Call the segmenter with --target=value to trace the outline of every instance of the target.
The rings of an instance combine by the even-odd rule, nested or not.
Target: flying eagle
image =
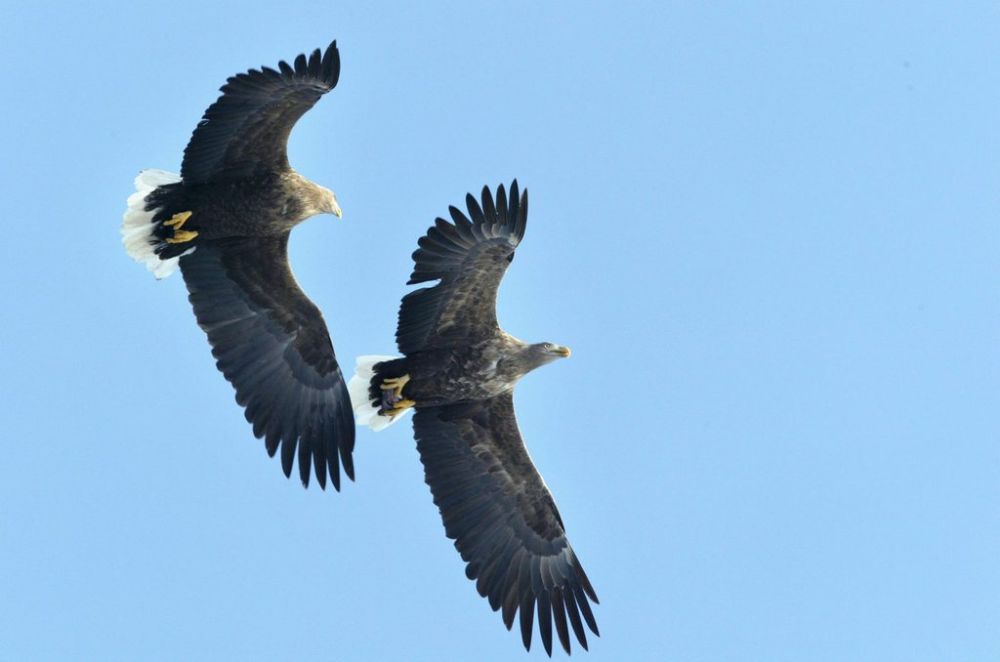
[[[334,41],[326,50],[299,55],[291,65],[280,61],[277,70],[266,67],[235,75],[221,88],[222,95],[207,109],[185,149],[180,176],[154,169],[141,172],[135,181],[137,191],[129,199],[122,227],[123,243],[130,256],[146,265],[158,279],[169,275],[179,264],[198,323],[206,333],[219,369],[232,385],[256,437],[264,439],[269,456],[281,449],[281,466],[288,477],[297,453],[300,480],[308,486],[311,465],[321,487],[325,487],[327,475],[339,491],[341,467],[353,481],[354,428],[348,394],[322,314],[299,287],[288,264],[287,247],[290,229],[317,213],[342,214],[333,192],[300,176],[289,165],[286,147],[290,131],[299,118],[338,83],[340,56]]]
[[[527,344],[500,329],[495,309],[498,286],[525,231],[528,201],[526,191],[519,196],[516,180],[508,196],[501,184],[495,197],[484,187],[480,203],[471,194],[466,197],[469,217],[451,206],[451,223],[439,218],[419,241],[409,285],[438,279],[438,284],[411,292],[403,298],[398,318],[397,343],[404,358],[361,356],[350,388],[358,421],[382,429],[411,407],[415,409],[413,425],[425,476],[447,532],[466,563],[466,573],[510,630],[518,611],[523,645],[530,650],[535,611],[544,650],[551,656],[553,622],[563,648],[570,653],[570,626],[580,644],[587,649],[584,621],[594,634],[599,634],[589,601],[599,601],[566,536],[564,525],[555,504],[523,443],[513,408],[513,389],[520,378],[534,369],[570,354],[568,348],[550,343]]]

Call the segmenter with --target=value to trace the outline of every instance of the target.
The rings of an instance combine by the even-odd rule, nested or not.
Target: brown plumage
[[[405,357],[374,364],[371,380],[364,385],[370,406],[380,410],[370,421],[375,428],[378,417],[398,416],[402,407],[414,406],[413,427],[426,479],[441,514],[446,532],[467,564],[465,572],[510,630],[518,612],[523,645],[530,649],[535,613],[544,649],[551,655],[553,627],[563,648],[570,653],[570,628],[583,648],[588,647],[584,622],[595,635],[599,632],[589,603],[598,597],[568,541],[556,504],[527,453],[513,410],[513,389],[521,377],[539,366],[569,355],[569,349],[549,343],[526,344],[500,329],[496,315],[496,292],[526,228],[527,193],[520,194],[515,180],[508,195],[501,185],[495,196],[485,187],[480,201],[467,195],[468,216],[451,206],[452,223],[439,218],[420,240],[410,283],[440,281],[404,296],[399,314],[396,342]],[[399,391],[386,386],[397,383],[404,375],[407,380]],[[365,409],[363,391],[354,407]]]
[[[341,65],[335,41],[324,51],[298,56],[291,65],[280,61],[277,70],[266,67],[232,76],[221,89],[222,95],[206,111],[184,151],[180,177],[157,171],[144,171],[136,181],[138,192],[130,198],[123,229],[127,251],[161,278],[179,263],[198,323],[206,333],[219,369],[236,389],[236,397],[257,437],[264,438],[268,454],[275,455],[280,447],[283,471],[289,476],[296,456],[301,480],[308,485],[311,466],[322,488],[328,476],[339,491],[341,467],[352,480],[354,435],[348,394],[323,317],[297,284],[288,263],[287,244],[291,228],[317,213],[341,214],[333,192],[302,177],[289,166],[286,148],[289,132],[300,117],[337,84]]]

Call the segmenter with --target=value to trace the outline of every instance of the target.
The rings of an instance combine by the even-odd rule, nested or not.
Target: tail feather
[[[357,356],[356,363],[356,371],[347,384],[355,415],[357,425],[366,425],[376,432],[384,429],[401,418],[403,416],[397,416],[393,418],[378,413],[378,406],[373,404],[371,397],[371,383],[376,373],[375,366],[380,363],[398,358],[394,356],[375,355]]]
[[[159,279],[168,276],[176,269],[180,254],[163,260],[158,253],[167,245],[153,233],[159,224],[154,220],[161,208],[150,205],[149,199],[151,194],[161,187],[179,183],[181,179],[179,175],[161,170],[149,169],[140,172],[134,182],[136,190],[128,199],[121,230],[123,244],[128,254],[136,261],[142,263]],[[182,254],[193,252],[193,246]]]

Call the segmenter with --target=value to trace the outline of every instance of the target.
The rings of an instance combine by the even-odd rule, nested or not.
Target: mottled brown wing
[[[340,65],[339,52],[334,41],[322,55],[318,48],[308,57],[299,54],[292,66],[281,60],[277,71],[268,67],[235,75],[221,88],[222,95],[206,111],[194,132],[185,150],[181,170],[182,179],[189,184],[231,180],[288,169],[287,142],[291,129],[301,116],[311,108],[321,96],[335,87],[339,79]]]
[[[349,478],[354,479],[352,454],[355,430],[348,393],[321,313],[300,289],[288,265],[286,234],[280,237],[227,239],[200,243],[194,252],[180,258],[180,266],[199,326],[206,332],[220,371],[236,389],[236,398],[258,438],[264,438],[269,455],[274,456],[280,446],[283,472],[289,477],[297,449],[300,478],[308,486],[311,464],[321,487],[325,487],[328,470],[334,487],[340,490],[340,463]]]
[[[412,284],[441,279],[435,286],[415,290],[403,298],[399,314],[396,338],[399,350],[404,354],[432,348],[455,346],[497,334],[496,299],[498,287],[519,243],[524,235],[528,205],[527,190],[519,196],[516,179],[508,197],[502,184],[498,188],[495,202],[489,188],[483,187],[481,205],[471,194],[465,197],[471,221],[455,207],[449,207],[452,224],[439,217],[419,242],[420,248],[413,253],[414,269],[408,284]]]
[[[489,400],[417,409],[413,422],[418,449],[425,469],[425,477],[442,516],[447,536],[453,540],[467,566],[466,575],[476,581],[477,591],[488,599],[493,611],[502,610],[503,621],[509,630],[519,609],[523,644],[530,650],[534,612],[537,608],[540,637],[547,652],[551,654],[553,620],[562,647],[570,653],[567,619],[582,647],[588,648],[582,620],[594,633],[599,634],[588,600],[598,603],[597,596],[566,538],[563,524],[553,499],[527,453],[515,419],[511,392]]]

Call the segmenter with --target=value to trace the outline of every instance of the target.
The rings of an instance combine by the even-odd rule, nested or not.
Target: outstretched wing
[[[403,298],[399,314],[396,338],[399,349],[404,355],[426,349],[459,345],[495,335],[498,328],[496,313],[496,295],[501,280],[525,231],[528,202],[526,191],[519,196],[516,179],[508,197],[502,184],[498,187],[495,204],[490,189],[483,187],[481,206],[471,194],[465,197],[471,221],[455,207],[449,207],[452,224],[439,217],[419,242],[420,248],[412,254],[415,266],[408,285],[440,279],[439,284],[411,292]]]
[[[279,237],[234,238],[200,243],[194,252],[180,258],[180,265],[199,326],[207,333],[218,368],[236,389],[236,398],[258,438],[264,438],[269,455],[274,456],[280,446],[283,472],[289,477],[297,449],[299,474],[304,485],[308,486],[311,464],[321,487],[325,487],[328,470],[334,487],[340,490],[340,463],[349,478],[354,479],[352,454],[356,434],[348,394],[322,314],[300,289],[287,263],[287,234]]]
[[[301,53],[291,66],[283,61],[279,62],[279,71],[266,67],[231,76],[221,90],[223,94],[206,111],[194,132],[185,150],[181,170],[182,179],[189,184],[236,179],[289,168],[286,149],[290,131],[299,118],[314,105],[321,96],[336,86],[340,71],[339,51],[334,40],[323,54],[317,49],[307,58]]]
[[[581,616],[594,634],[599,634],[588,600],[599,601],[568,541],[554,501],[526,451],[514,415],[512,396],[509,392],[491,399],[436,407],[417,408],[413,424],[426,479],[442,517],[446,531],[467,564],[466,575],[475,581],[479,593],[488,599],[493,611],[501,610],[504,623],[509,630],[519,609],[522,639],[526,649],[530,649],[534,612],[537,607],[539,630],[546,652],[551,654],[553,620],[560,642],[568,654],[570,647],[567,619],[582,647],[588,648]]]

